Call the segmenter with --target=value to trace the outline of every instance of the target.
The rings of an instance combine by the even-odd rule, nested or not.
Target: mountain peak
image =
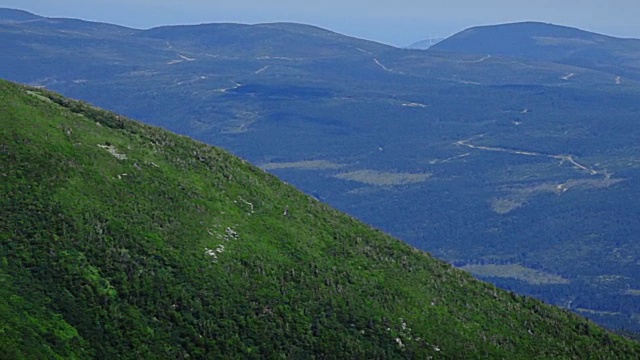
[[[14,22],[27,21],[41,19],[43,18],[27,11],[15,9],[5,8],[0,8],[0,22]]]
[[[565,37],[588,38],[614,38],[609,36],[603,35],[572,27],[542,22],[529,21],[525,22],[520,22],[492,25],[488,25],[472,27],[461,32],[453,36],[453,37],[471,34],[479,32],[491,34],[501,34],[504,32],[509,32],[514,36],[528,36],[532,37],[539,36],[552,36]]]
[[[373,53],[387,51],[393,47],[370,41],[363,40],[336,33],[319,27],[295,23],[268,23],[251,25],[232,23],[207,23],[196,25],[162,26],[154,28],[141,32],[139,36],[145,38],[161,39],[167,41],[180,41],[196,46],[215,46],[219,49],[224,48],[232,48],[239,53],[278,51],[287,54],[279,56],[288,56],[294,58],[314,57],[318,55],[325,56],[332,56],[348,54],[359,54],[358,47],[362,51]]]
[[[623,70],[625,75],[636,77],[637,73],[618,68],[608,68],[602,65],[610,63],[612,59],[619,59],[623,62],[634,62],[640,55],[640,40],[632,39],[623,39],[591,32],[570,27],[538,22],[522,22],[515,23],[473,27],[456,34],[432,47],[432,49],[446,51],[463,53],[484,54],[558,63],[614,72],[619,76]]]

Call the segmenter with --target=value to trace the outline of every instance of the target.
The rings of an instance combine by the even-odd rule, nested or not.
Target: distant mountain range
[[[50,19],[4,9],[0,18],[0,77],[53,90],[225,148],[271,172],[304,191],[408,242],[502,287],[539,298],[587,316],[611,328],[640,331],[640,245],[638,241],[640,204],[632,200],[640,195],[639,88],[635,59],[637,41],[611,38],[562,27],[530,23],[478,28],[454,36],[426,51],[399,49],[304,25],[292,24],[174,26],[143,30],[65,19]],[[498,44],[481,39],[501,39]]]

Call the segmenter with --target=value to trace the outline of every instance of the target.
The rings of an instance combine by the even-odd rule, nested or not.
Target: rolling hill
[[[255,25],[209,24],[140,30],[74,20],[41,18],[18,22],[15,15],[0,20],[0,43],[6,51],[0,52],[0,77],[53,90],[229,150],[321,200],[503,288],[533,296],[577,312],[611,328],[640,332],[640,246],[638,242],[640,205],[631,200],[640,196],[638,128],[640,86],[636,79],[603,69],[553,60],[469,52],[398,49],[340,35],[313,27],[288,23]],[[535,36],[581,36],[553,27]],[[503,37],[514,36],[510,27],[503,27]]]
[[[0,17],[3,22],[20,22],[36,20],[40,20],[44,19],[43,17],[36,15],[26,11],[21,10],[4,8],[0,8]]]
[[[636,80],[640,80],[640,40],[616,38],[572,28],[550,24],[531,22],[478,27],[467,29],[433,46],[434,50],[495,55],[522,58],[559,63],[604,71],[623,77],[628,77]]]
[[[0,161],[1,167],[0,198],[3,214],[0,220],[0,331],[0,351],[6,359],[37,358],[331,358],[526,358],[531,357],[602,358],[632,358],[640,356],[640,344],[612,334],[567,311],[500,290],[334,210],[242,160],[223,151],[50,92],[0,81]]]

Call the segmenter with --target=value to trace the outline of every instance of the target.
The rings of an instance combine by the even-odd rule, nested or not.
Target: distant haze
[[[438,38],[445,37],[469,27],[479,25],[533,20],[570,26],[620,37],[640,37],[640,26],[637,20],[640,16],[640,3],[633,0],[572,0],[568,1],[546,0],[529,1],[513,0],[457,0],[430,2],[411,0],[378,1],[372,2],[363,0],[341,1],[334,0],[312,1],[274,0],[269,1],[247,0],[218,0],[214,1],[196,0],[91,0],[0,0],[0,6],[27,10],[43,16],[60,17],[71,17],[119,24],[137,28],[146,28],[169,24],[187,24],[213,22],[229,22],[252,23],[284,21],[312,24],[345,34],[398,46],[405,46],[430,37]]]

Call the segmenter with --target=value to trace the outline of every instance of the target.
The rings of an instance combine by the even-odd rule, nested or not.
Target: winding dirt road
[[[594,175],[601,174],[606,175],[606,173],[601,172],[580,163],[576,161],[572,155],[562,155],[564,154],[557,155],[547,154],[531,151],[518,150],[495,147],[482,146],[470,144],[473,138],[455,142],[454,144],[458,146],[462,146],[477,150],[496,152],[500,152],[519,155],[537,157],[543,157],[556,159],[569,163],[574,167],[582,171],[588,172],[589,174]]]

